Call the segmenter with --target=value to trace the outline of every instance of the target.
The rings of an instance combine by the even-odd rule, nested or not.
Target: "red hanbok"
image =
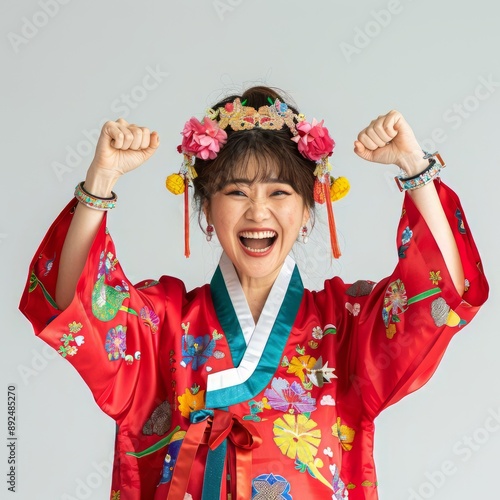
[[[347,285],[338,277],[326,281],[321,292],[305,290],[294,261],[288,256],[256,325],[253,320],[233,266],[224,254],[211,282],[187,293],[182,282],[170,276],[132,286],[122,270],[104,219],[90,251],[71,305],[61,312],[53,300],[60,252],[77,201],[72,200],[52,225],[35,256],[20,308],[33,324],[36,333],[74,366],[90,388],[98,405],[118,423],[111,498],[123,500],[156,499],[327,499],[377,499],[377,481],[373,457],[374,418],[385,408],[426,383],[435,370],[452,336],[469,323],[489,293],[479,256],[457,196],[439,180],[434,181],[458,246],[466,279],[466,290],[462,298],[457,294],[437,244],[410,197],[406,195],[397,234],[398,264],[391,275],[378,283],[362,281]]]

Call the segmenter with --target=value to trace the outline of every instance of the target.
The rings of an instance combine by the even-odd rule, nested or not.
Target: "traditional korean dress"
[[[304,290],[298,269],[290,256],[286,259],[257,324],[253,320],[236,273],[228,258],[224,254],[210,283],[188,292],[180,280],[168,276],[131,285],[122,269],[104,219],[91,248],[71,305],[61,312],[53,300],[61,248],[77,202],[72,200],[51,226],[33,260],[20,308],[33,324],[36,333],[79,371],[101,409],[118,423],[111,498],[123,500],[209,499],[377,499],[377,481],[373,458],[374,418],[385,408],[425,384],[435,370],[452,336],[469,323],[489,293],[478,253],[457,195],[438,180],[436,186],[459,250],[466,278],[466,290],[462,298],[456,291],[435,240],[410,197],[406,194],[397,233],[398,263],[393,273],[379,283],[363,280],[347,285],[338,277],[325,281],[323,291]]]

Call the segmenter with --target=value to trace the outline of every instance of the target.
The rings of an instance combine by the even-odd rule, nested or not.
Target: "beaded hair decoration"
[[[297,114],[286,104],[277,99],[268,98],[269,106],[262,106],[257,109],[246,105],[246,100],[242,102],[239,98],[215,110],[210,108],[201,122],[194,117],[187,121],[182,132],[183,140],[176,150],[183,155],[183,160],[179,173],[168,176],[166,180],[166,188],[174,194],[184,194],[185,256],[190,257],[189,240],[189,209],[188,188],[193,185],[193,179],[197,177],[195,166],[195,158],[206,160],[214,160],[228,138],[225,131],[228,127],[235,131],[250,130],[257,127],[266,130],[280,130],[286,126],[292,133],[292,140],[297,143],[298,152],[307,159],[316,162],[314,190],[314,199],[317,203],[326,204],[330,231],[330,239],[333,256],[337,258],[341,255],[336,235],[335,223],[331,203],[345,196],[349,190],[348,180],[344,177],[333,178],[330,174],[332,168],[329,159],[336,144],[324,125],[324,121],[318,122],[314,119],[310,124],[303,114]]]

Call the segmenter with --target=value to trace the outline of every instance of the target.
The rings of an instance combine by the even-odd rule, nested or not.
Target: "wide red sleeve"
[[[398,262],[393,274],[377,283],[361,281],[346,286],[340,279],[331,280],[327,293],[336,304],[338,324],[341,370],[347,383],[344,388],[352,405],[362,404],[366,413],[373,418],[385,408],[424,385],[435,371],[452,336],[468,325],[488,296],[488,285],[483,273],[479,255],[458,197],[451,189],[438,180],[435,185],[458,247],[466,281],[466,290],[461,298],[456,290],[437,244],[428,227],[409,195],[405,196],[397,233]]]
[[[32,324],[36,334],[74,366],[90,388],[97,403],[105,412],[119,422],[123,419],[134,400],[136,386],[155,394],[154,380],[158,380],[157,372],[159,335],[164,316],[165,293],[163,285],[157,281],[143,282],[134,287],[127,279],[116,257],[114,244],[106,228],[105,216],[92,245],[77,285],[75,295],[70,305],[63,311],[59,310],[54,299],[61,249],[76,206],[76,200],[72,200],[59,215],[46,234],[31,263],[27,282],[21,300],[20,309]],[[149,394],[140,394],[145,401]]]

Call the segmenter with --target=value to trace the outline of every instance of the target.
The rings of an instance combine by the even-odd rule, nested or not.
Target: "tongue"
[[[273,239],[271,238],[256,239],[252,238],[241,238],[242,242],[244,246],[253,249],[263,249],[269,247],[272,243]]]

